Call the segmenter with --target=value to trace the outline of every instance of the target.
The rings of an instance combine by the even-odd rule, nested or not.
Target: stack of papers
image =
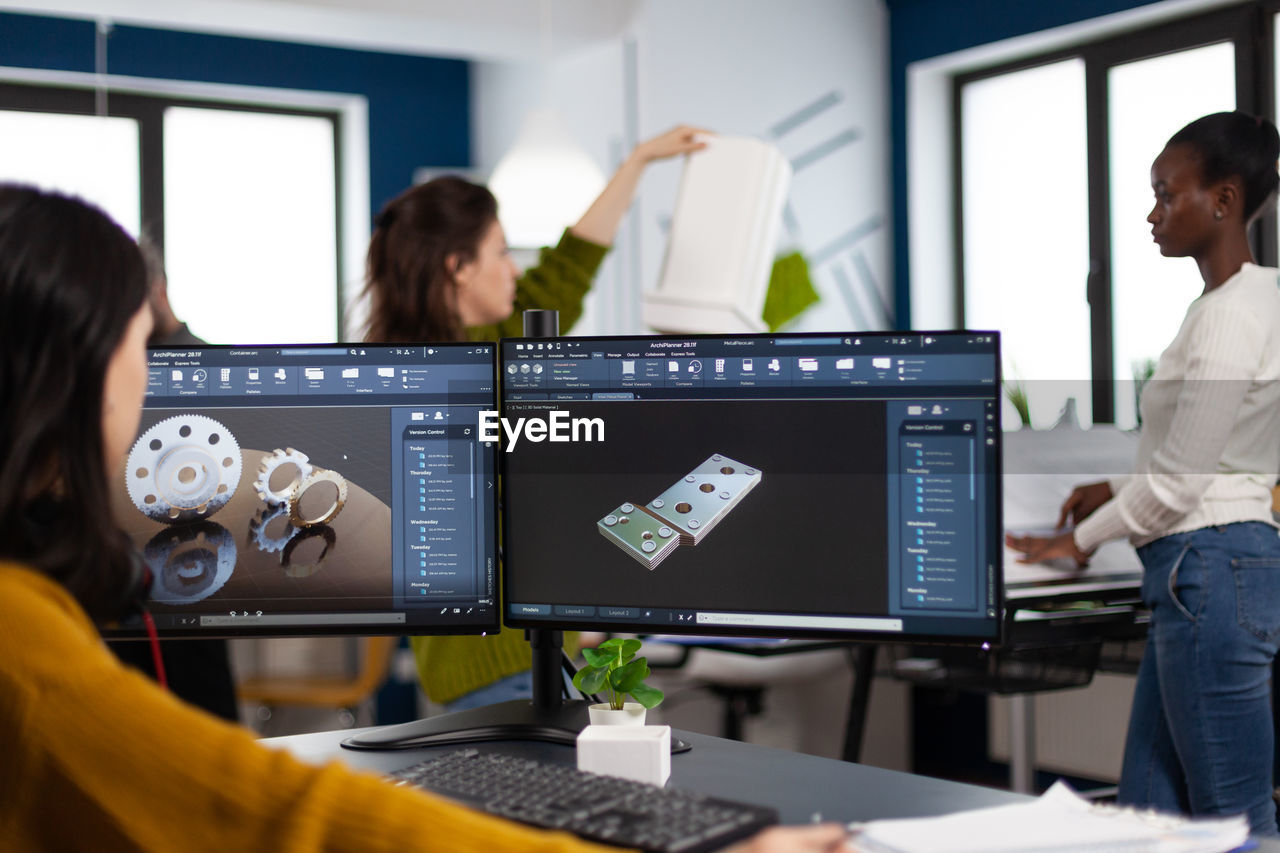
[[[1057,782],[1038,799],[1030,803],[967,811],[933,818],[878,820],[857,826],[850,846],[866,853],[998,853],[1002,851],[1088,851],[1092,853],[1147,851],[1154,853],[1225,853],[1243,845],[1248,839],[1248,825],[1243,815],[1222,819],[1190,819],[1179,816],[1094,804],[1083,799],[1062,782]]]

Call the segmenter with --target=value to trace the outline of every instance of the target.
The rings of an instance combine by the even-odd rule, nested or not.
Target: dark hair
[[[63,584],[98,622],[117,618],[136,577],[132,545],[113,520],[102,429],[104,384],[109,362],[146,297],[144,262],[132,238],[102,211],[78,199],[11,184],[0,185],[0,391],[0,556],[39,570]]]
[[[1280,183],[1280,176],[1277,172],[1277,160],[1280,156],[1280,137],[1273,122],[1242,112],[1222,112],[1204,116],[1188,124],[1171,137],[1166,146],[1184,145],[1192,148],[1200,162],[1202,184],[1208,185],[1233,177],[1241,179],[1244,191],[1243,210],[1245,223],[1251,221],[1275,193]]]
[[[474,259],[485,233],[497,220],[497,201],[488,189],[455,176],[445,176],[411,188],[387,204],[378,217],[368,251],[365,292],[369,298],[370,318],[365,340],[381,342],[465,341],[465,331],[458,313],[453,272],[448,268],[451,255],[464,264]]]
[[[159,247],[151,237],[145,233],[136,241],[144,262],[147,281],[149,288],[155,288],[166,283],[167,277],[163,255]]]

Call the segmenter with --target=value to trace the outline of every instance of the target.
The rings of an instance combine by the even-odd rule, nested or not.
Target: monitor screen
[[[1002,585],[999,337],[992,332],[890,333],[869,334],[513,339],[501,341],[500,411],[480,421],[482,438],[503,437],[504,621],[512,627],[601,629],[620,632],[978,642],[999,640]]]
[[[146,397],[140,432],[117,479],[114,513],[154,575],[149,608],[159,629],[170,635],[205,636],[413,633],[477,633],[497,628],[496,449],[476,437],[479,414],[495,407],[493,343],[421,346],[253,346],[150,349]],[[138,626],[123,626],[121,633],[138,633]]]

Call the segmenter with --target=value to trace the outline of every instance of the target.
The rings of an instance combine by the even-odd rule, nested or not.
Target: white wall
[[[557,56],[554,61],[530,63],[512,62],[473,62],[472,78],[472,154],[474,170],[483,180],[512,145],[527,110],[549,105],[558,110],[577,142],[608,176],[631,149],[624,139],[624,51],[622,39],[610,39],[592,47]],[[629,241],[619,239],[599,273],[583,318],[572,330],[579,335],[602,331],[634,331],[621,316],[621,295],[628,290],[622,274],[629,261]],[[516,262],[526,264],[533,261],[534,253],[517,253]],[[619,235],[626,235],[628,226],[624,222]]]
[[[796,0],[787,4],[761,0],[649,0],[638,12],[636,33],[639,64],[639,126],[643,136],[680,121],[701,124],[723,133],[771,138],[796,165],[781,249],[796,247],[817,263],[813,277],[823,300],[796,323],[799,329],[886,328],[885,307],[892,308],[889,215],[888,36],[886,11],[881,0]],[[642,212],[642,280],[647,288],[656,281],[663,253],[663,224],[672,211],[679,170],[674,167],[656,172],[647,185]],[[772,130],[806,108],[830,104],[789,131],[777,136]],[[827,144],[839,147],[805,167],[799,159]],[[838,145],[851,132],[857,136],[850,143]]]
[[[722,133],[771,138],[797,165],[781,249],[798,248],[814,263],[814,280],[822,299],[793,325],[799,330],[884,328],[893,303],[890,237],[887,18],[882,0],[801,0],[786,4],[762,0],[641,0],[629,34],[568,55],[556,55],[544,76],[533,63],[477,63],[473,78],[473,154],[478,167],[490,170],[514,137],[523,109],[545,100],[560,109],[580,143],[608,174],[634,143],[631,132],[644,139],[679,123],[699,124]],[[665,227],[673,207],[681,166],[677,162],[654,164],[645,178],[629,220],[624,222],[578,333],[640,332],[640,293],[656,284],[665,245]],[[805,165],[802,158],[825,147],[831,151]]]

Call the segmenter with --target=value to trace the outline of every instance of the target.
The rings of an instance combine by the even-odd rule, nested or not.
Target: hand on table
[[[807,826],[779,826],[763,830],[745,841],[724,849],[723,853],[820,853],[841,850],[848,838],[847,830],[841,824],[827,823]]]
[[[1084,568],[1088,563],[1092,553],[1086,553],[1077,547],[1072,530],[1052,536],[1019,536],[1006,533],[1005,542],[1006,546],[1021,553],[1020,563],[1038,563],[1060,558],[1072,558],[1078,568]],[[1061,530],[1069,518],[1073,525],[1080,523],[1114,496],[1107,480],[1076,486],[1062,504],[1055,529]]]
[[[1100,481],[1075,487],[1062,505],[1059,518],[1055,527],[1061,530],[1069,516],[1073,524],[1078,524],[1090,515],[1099,507],[1111,499],[1113,495],[1110,485],[1107,481]]]
[[[1005,540],[1006,546],[1023,554],[1018,563],[1039,563],[1058,558],[1069,557],[1074,560],[1078,568],[1085,568],[1091,555],[1080,550],[1076,545],[1072,531],[1050,537],[1006,535]]]

